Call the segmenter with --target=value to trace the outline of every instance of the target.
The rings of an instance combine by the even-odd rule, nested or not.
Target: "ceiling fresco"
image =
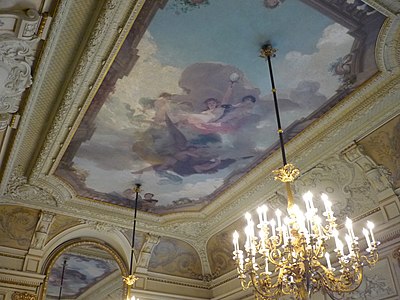
[[[399,135],[400,129],[400,116],[398,116],[359,142],[363,146],[366,153],[369,156],[378,164],[383,168],[386,168],[387,172],[390,174],[394,188],[400,188],[400,139]],[[376,147],[376,145],[380,145],[380,147]]]
[[[375,42],[384,17],[360,1],[298,0],[289,1],[257,0],[246,1],[238,0],[171,0],[165,1],[148,24],[141,17],[142,23],[135,23],[62,159],[56,174],[72,185],[80,196],[129,207],[135,197],[131,190],[135,182],[143,182],[145,192],[140,199],[139,209],[160,214],[179,211],[199,210],[271,152],[276,141],[276,124],[266,64],[258,55],[260,46],[268,40],[279,50],[273,61],[283,125],[286,129],[286,140],[290,139],[377,72],[374,56]],[[298,15],[308,16],[298,23]]]
[[[13,206],[4,206],[0,207],[0,246],[13,247],[18,249],[25,250],[29,249],[34,231],[39,217],[39,211],[34,209],[24,208],[17,206]]]

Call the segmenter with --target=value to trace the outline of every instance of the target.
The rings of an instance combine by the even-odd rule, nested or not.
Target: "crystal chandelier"
[[[133,260],[134,254],[135,236],[136,226],[137,214],[138,200],[141,184],[136,183],[134,188],[135,196],[134,216],[133,223],[133,229],[131,247],[129,270],[129,274],[127,276],[123,276],[123,281],[127,286],[127,296],[126,300],[139,300],[139,298],[135,298],[134,294],[131,297],[131,291],[132,287],[134,284],[139,278],[133,274]]]
[[[306,209],[305,214],[301,211],[299,206],[294,203],[294,199],[290,184],[299,176],[299,170],[286,161],[283,136],[280,120],[277,97],[272,69],[271,57],[275,57],[276,50],[269,43],[262,47],[260,56],[267,61],[269,70],[283,162],[283,167],[274,171],[276,179],[284,183],[287,191],[287,213],[286,217],[278,208],[274,217],[268,216],[268,208],[265,204],[257,209],[259,223],[256,227],[250,213],[244,214],[248,225],[244,228],[245,236],[244,251],[239,248],[239,235],[236,230],[233,235],[234,255],[239,279],[244,290],[254,286],[256,299],[277,299],[285,295],[290,295],[299,300],[309,299],[312,294],[320,290],[328,295],[333,299],[344,299],[345,294],[353,291],[358,288],[362,281],[363,275],[363,269],[365,265],[373,266],[378,260],[377,247],[379,243],[375,239],[373,231],[374,225],[371,221],[366,223],[367,227],[362,230],[368,247],[364,254],[359,247],[359,240],[353,230],[352,221],[347,217],[345,224],[347,231],[344,238],[345,244],[339,233],[334,213],[331,208],[332,204],[328,199],[327,195],[323,194],[319,197],[324,202],[325,210],[321,217],[314,205],[314,198],[311,192],[307,192],[303,197]],[[330,250],[335,245],[334,250]]]

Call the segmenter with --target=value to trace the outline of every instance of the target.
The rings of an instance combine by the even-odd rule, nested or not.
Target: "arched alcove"
[[[87,238],[85,239],[75,239],[67,241],[55,248],[47,258],[43,265],[43,272],[46,276],[40,295],[40,299],[59,299],[60,295],[62,300],[64,297],[78,299],[121,299],[122,295],[126,295],[126,290],[121,277],[127,274],[126,264],[120,255],[114,248],[100,240]]]

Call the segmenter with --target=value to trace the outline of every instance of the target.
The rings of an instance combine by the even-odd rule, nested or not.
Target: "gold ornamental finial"
[[[267,43],[261,47],[260,53],[260,57],[266,58],[269,57],[275,57],[275,52],[276,54],[277,49],[273,48],[271,44]]]
[[[140,187],[141,189],[141,184],[140,183],[136,183],[134,188],[133,189],[134,192],[136,193],[140,193],[141,192]]]
[[[127,276],[123,276],[123,280],[128,286],[132,286],[139,278],[136,276],[132,274],[131,274]]]
[[[283,167],[273,171],[273,172],[275,175],[274,179],[276,180],[280,180],[282,182],[293,182],[300,174],[300,173],[299,169],[294,166],[293,164],[289,163],[284,166]]]

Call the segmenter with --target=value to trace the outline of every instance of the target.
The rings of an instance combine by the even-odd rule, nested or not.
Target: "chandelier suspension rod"
[[[274,77],[273,73],[272,68],[271,56],[275,56],[276,49],[273,49],[271,45],[267,44],[263,46],[261,56],[267,59],[272,91],[275,111],[278,130],[277,131],[279,135],[280,146],[282,155],[283,165],[285,166],[287,163],[286,155],[284,146],[283,131],[281,124],[277,95],[276,90]]]
[[[136,185],[135,183],[135,190],[134,188],[135,194],[134,215],[133,226],[132,239],[131,248],[130,263],[129,267],[130,267],[129,271],[129,275],[133,275],[132,271],[133,267],[133,261],[134,251],[135,241],[136,223],[137,216],[138,198],[140,190],[141,184],[137,183]]]
[[[58,299],[60,300],[62,295],[63,285],[64,278],[66,265],[67,264],[67,260],[65,257],[63,264],[62,273],[61,275],[60,286]]]

